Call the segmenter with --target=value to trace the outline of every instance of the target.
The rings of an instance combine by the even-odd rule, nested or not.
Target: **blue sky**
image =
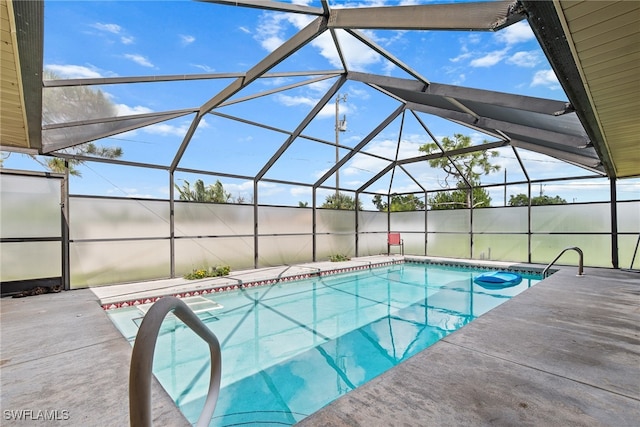
[[[245,72],[311,21],[308,16],[188,1],[45,1],[45,67],[63,78],[74,78],[240,72]],[[371,39],[432,82],[457,85],[566,101],[566,97],[525,20],[496,33],[425,31],[362,31]],[[283,134],[209,115],[203,119],[179,166],[253,177],[287,138]],[[226,79],[98,86],[117,106],[119,116],[199,107],[234,80]],[[81,166],[82,178],[71,178],[71,193],[156,198],[168,198],[168,174],[162,171],[93,163]],[[219,108],[220,112],[292,132],[336,79],[328,79],[242,103]],[[123,147],[125,161],[170,165],[192,119],[190,115],[98,141],[102,145]],[[338,92],[347,99],[339,104],[341,119],[344,114],[348,122],[347,131],[340,134],[340,144],[353,147],[399,104],[365,85],[349,81]],[[313,183],[335,163],[335,147],[299,138],[265,176],[269,178]],[[342,68],[328,31],[271,71],[332,70]],[[352,70],[404,78],[409,76],[355,39],[339,31],[338,36]],[[608,195],[607,180],[547,183],[542,190],[552,196],[559,194],[572,203],[606,199]],[[539,154],[518,150],[532,179],[591,174]],[[341,186],[356,188],[373,176],[387,162],[362,155],[354,157],[340,173]],[[310,189],[265,182],[259,185],[259,203],[297,205],[297,201],[311,201]],[[405,116],[399,152],[399,158],[419,156],[418,146],[431,141],[412,115]],[[302,133],[326,141],[335,141],[335,105],[332,100]],[[398,118],[367,146],[364,151],[394,158],[401,125]],[[511,148],[502,148],[496,161],[503,169],[482,179],[483,183],[503,183],[506,168],[508,181],[524,179]],[[433,116],[419,116],[438,139],[457,132],[470,135],[476,143],[492,138]],[[414,164],[406,169],[426,187],[439,188],[444,182],[444,174],[423,164]],[[242,97],[309,78],[262,78],[235,96]],[[250,200],[254,184],[248,180],[221,177],[227,191]],[[42,169],[36,162],[15,153],[3,162],[6,168]],[[419,188],[402,172],[394,174],[392,191],[403,192]],[[638,198],[638,180],[619,186],[619,198]],[[329,2],[333,6],[377,6],[399,2]],[[215,181],[216,177],[177,172],[176,179]],[[368,189],[385,193],[390,188],[390,175]],[[502,187],[492,191],[494,205],[504,204]],[[508,195],[527,191],[525,186],[510,186]],[[364,207],[371,209],[370,196],[365,196]],[[321,201],[330,190],[319,192]]]

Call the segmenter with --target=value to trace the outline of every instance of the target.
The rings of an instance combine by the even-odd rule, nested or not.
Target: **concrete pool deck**
[[[471,425],[595,425],[626,426],[637,425],[640,413],[640,273],[587,267],[585,277],[576,277],[577,267],[559,267],[559,271],[548,279],[510,300],[405,362],[301,421],[302,426]],[[134,292],[150,293],[133,297],[147,297],[160,289],[167,294],[179,293],[187,286],[206,286],[199,281],[188,284],[167,280],[41,295],[19,299],[7,298],[0,299],[0,373],[2,425],[122,426],[128,424],[128,378],[131,347],[111,322],[100,305],[130,298]],[[159,384],[154,381],[154,425],[178,426],[189,425]],[[298,272],[293,266],[234,273],[245,283]],[[334,269],[337,263],[315,263],[296,266],[300,271]],[[57,420],[46,423],[35,419],[39,411],[56,411]],[[26,411],[31,411],[31,419],[19,421],[9,418]],[[368,261],[390,259],[385,256],[349,261],[356,266]]]

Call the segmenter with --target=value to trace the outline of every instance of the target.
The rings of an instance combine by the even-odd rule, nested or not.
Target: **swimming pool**
[[[421,263],[405,263],[385,267],[225,292],[205,296],[224,307],[198,314],[218,337],[222,348],[222,379],[220,395],[211,426],[240,425],[291,425],[434,343],[539,281],[541,277],[523,273],[523,281],[516,286],[500,289],[486,289],[474,283],[474,277],[489,269],[473,269]],[[163,324],[154,361],[154,374],[190,421],[195,422],[199,416],[207,391],[209,376],[209,347],[188,328],[171,316]],[[143,314],[137,307],[108,311],[115,324],[129,341],[133,341]]]

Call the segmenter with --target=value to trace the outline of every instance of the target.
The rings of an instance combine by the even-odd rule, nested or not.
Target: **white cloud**
[[[466,49],[462,49],[462,53],[457,56],[453,58],[449,58],[449,61],[454,62],[454,63],[457,62],[468,59],[472,57],[472,53],[467,51],[464,50]]]
[[[495,35],[496,39],[501,42],[505,43],[508,45],[524,42],[534,39],[535,35],[529,26],[526,20],[523,20],[504,29],[499,31]]]
[[[195,37],[190,35],[179,35],[183,45],[187,45],[192,43],[195,41]]]
[[[192,121],[184,121],[179,125],[175,125],[164,122],[150,125],[141,129],[145,132],[150,134],[164,136],[173,136],[184,137],[188,131]],[[130,111],[137,111],[138,114],[146,112],[153,112],[145,107],[138,106]],[[203,119],[199,122],[198,128],[207,128],[211,126]],[[132,113],[136,115],[136,112]]]
[[[115,34],[120,34],[120,33],[122,29],[123,28],[116,24],[114,24],[95,23],[91,26],[101,31],[109,32]]]
[[[283,77],[273,77],[269,78],[265,78],[260,80],[260,83],[266,86],[271,86],[276,87],[283,86],[289,83],[291,80],[287,78]]]
[[[514,54],[506,60],[507,63],[522,67],[534,67],[540,62],[540,58],[538,52],[534,51],[519,51]]]
[[[390,76],[395,69],[397,68],[395,64],[389,61],[386,61],[383,67],[383,73]]]
[[[330,102],[325,105],[320,111],[317,116],[319,118],[335,118],[335,102]],[[341,118],[344,115],[349,115],[352,111],[348,103],[341,103],[339,107],[339,113]]]
[[[554,73],[552,69],[542,70],[536,72],[530,85],[533,87],[538,86],[542,86],[546,87],[550,89],[560,89],[560,85],[558,80]]]
[[[47,64],[44,68],[51,71],[60,76],[66,78],[98,78],[103,77],[101,71],[95,67],[91,66],[90,67],[78,65],[67,65]]]
[[[238,27],[239,30],[247,34],[251,34],[251,31],[247,28],[243,26]]]
[[[135,188],[120,188],[116,189],[108,189],[106,193],[109,195],[121,196],[135,198],[155,198],[159,196],[156,194],[144,193],[140,190]]]
[[[290,189],[290,194],[294,197],[298,197],[311,196],[312,194],[312,189],[309,187],[293,187],[291,188]]]
[[[342,30],[337,30],[337,37],[344,56],[347,60],[348,66],[355,71],[366,71],[368,66],[379,63],[382,59],[380,55],[359,41]],[[334,67],[341,68],[342,64],[339,58],[337,50],[329,33],[328,32],[313,40],[312,45],[320,50],[320,54],[328,60]],[[371,39],[374,39],[373,34],[367,30],[362,32]]]
[[[332,84],[333,83],[329,80],[322,80],[324,81],[319,81],[309,84],[305,86],[315,92],[319,93],[323,95],[328,91]]]
[[[470,62],[470,66],[475,67],[490,67],[500,62],[505,56],[507,52],[505,49],[499,51],[495,51],[488,53],[484,56],[473,60]]]
[[[256,30],[255,38],[263,48],[271,52],[284,43],[288,38],[288,31],[292,26],[294,31],[299,31],[311,22],[312,18],[298,14],[264,14]],[[344,55],[349,61],[349,67],[356,71],[366,71],[366,66],[381,62],[381,56],[376,52],[366,46],[353,37],[347,35],[343,30],[337,30],[337,36]],[[319,51],[320,55],[327,59],[331,65],[337,68],[343,68],[331,34],[327,31],[312,41],[311,45]],[[375,40],[375,34],[370,31],[363,31],[368,37]]]
[[[274,195],[279,194],[285,191],[283,187],[277,184],[260,181],[258,182],[259,194],[260,197],[265,197]],[[253,184],[252,180],[247,182],[251,185],[251,191],[253,188]],[[226,186],[225,184],[225,188],[227,188]]]
[[[473,49],[469,49],[468,44],[475,45],[479,44],[481,40],[480,35],[476,34],[471,34],[465,37],[461,37],[457,40],[459,40],[461,47],[460,51],[461,53],[457,56],[448,60],[455,63],[466,60],[474,56],[472,52],[478,50],[474,47]]]
[[[131,115],[144,114],[153,112],[153,110],[143,106],[137,106],[131,107],[125,104],[116,104],[117,112],[117,116],[127,116]]]
[[[189,64],[192,66],[196,68],[198,68],[206,72],[207,73],[214,73],[215,71],[215,69],[207,65],[201,64]]]
[[[363,172],[376,173],[388,165],[390,162],[374,157],[359,154],[354,156],[341,171],[345,176],[353,176]],[[425,142],[425,135],[409,135],[401,140],[398,156],[399,159],[411,158],[421,155],[418,149]],[[397,146],[397,139],[385,139],[372,142],[365,147],[363,151],[390,159],[394,159],[396,154]]]
[[[125,54],[124,57],[142,66],[149,67],[154,67],[154,65],[145,57],[141,55],[135,54]]]
[[[286,106],[294,106],[303,105],[312,106],[312,107],[316,105],[318,101],[314,99],[306,97],[300,96],[290,96],[282,94],[277,94],[276,99],[281,103]]]
[[[121,43],[127,45],[134,43],[135,38],[133,36],[125,35],[125,32],[121,26],[117,24],[109,23],[95,23],[90,26],[102,32],[104,32],[118,35],[122,36],[120,38]]]
[[[270,52],[274,51],[278,47],[284,42],[285,38],[284,24],[287,20],[287,16],[284,14],[264,14],[255,32],[254,38],[258,41],[263,48]]]
[[[245,181],[239,184],[235,182],[227,183],[223,183],[224,190],[235,196],[240,193],[249,192],[253,193],[253,181]],[[258,186],[260,187],[261,182]]]
[[[462,73],[458,74],[451,83],[455,85],[461,85],[465,82],[466,78],[466,74]]]
[[[175,136],[184,137],[188,131],[190,123],[185,123],[179,126],[171,125],[167,123],[158,123],[142,128],[147,133],[163,136]]]

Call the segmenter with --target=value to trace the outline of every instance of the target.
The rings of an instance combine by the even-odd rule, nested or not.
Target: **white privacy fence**
[[[614,210],[609,202],[521,207],[500,207],[435,211],[392,212],[331,210],[296,207],[201,203],[180,201],[82,196],[65,197],[64,177],[48,174],[23,174],[4,171],[0,174],[1,202],[0,274],[4,294],[12,285],[44,280],[77,288],[181,276],[193,269],[218,265],[230,265],[232,270],[326,260],[332,255],[363,256],[387,253],[386,236],[388,231],[401,232],[407,254],[520,262],[548,263],[566,246],[579,246],[584,252],[586,266],[610,267],[630,265],[640,229],[640,200],[618,201]],[[567,256],[563,263],[577,263],[577,259]],[[68,217],[68,240],[66,234],[64,217]]]

